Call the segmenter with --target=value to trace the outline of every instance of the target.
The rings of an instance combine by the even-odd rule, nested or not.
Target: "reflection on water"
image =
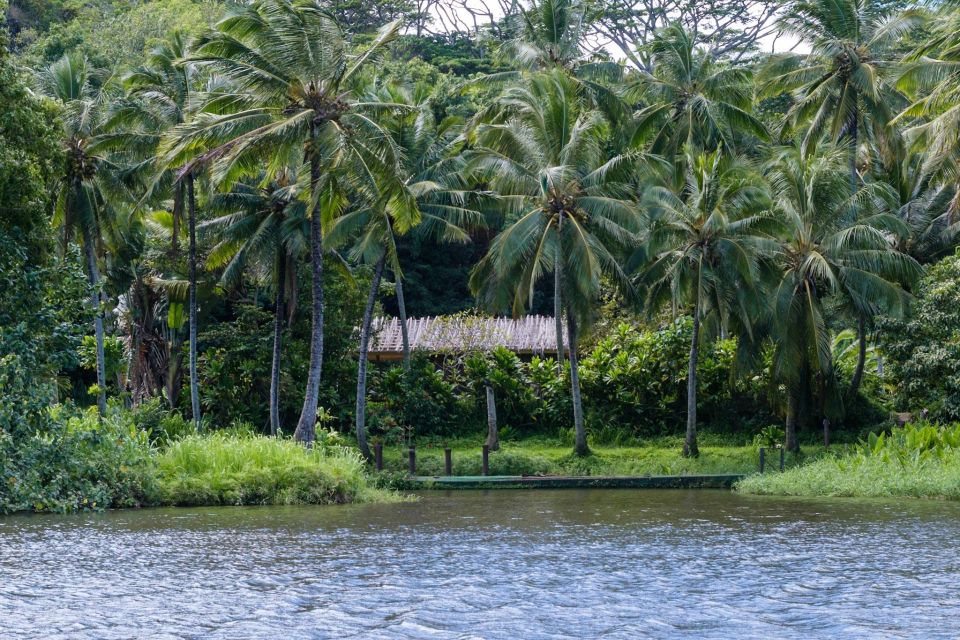
[[[419,503],[359,506],[166,509],[69,516],[24,516],[0,518],[0,638],[574,638],[775,637],[779,638],[956,637],[960,634],[960,505],[940,502],[806,501],[742,497],[719,491],[556,490],[428,493]]]

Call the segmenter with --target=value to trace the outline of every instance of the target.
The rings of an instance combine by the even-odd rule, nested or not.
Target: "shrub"
[[[364,465],[358,454],[345,448],[336,446],[316,446],[309,450],[292,441],[258,436],[243,436],[220,432],[207,435],[191,435],[172,444],[157,458],[159,499],[162,504],[181,505],[325,504],[388,499],[389,495],[375,489],[369,484]]]
[[[884,361],[888,366],[896,385],[896,399],[901,409],[917,412],[927,409],[931,418],[945,421],[960,420],[960,254],[945,259],[931,267],[921,282],[910,319],[906,321],[887,320],[881,323],[881,349],[887,357]]]
[[[55,407],[48,412],[46,429],[18,438],[0,430],[0,511],[7,512],[27,510],[64,512],[92,509],[139,506],[152,503],[157,495],[150,446],[146,434],[138,430],[124,414],[114,411],[101,421],[93,408],[78,415],[67,417],[62,407]]]
[[[131,418],[137,429],[146,433],[151,443],[159,447],[165,447],[171,443],[195,432],[193,424],[178,413],[168,409],[165,402],[159,398],[154,398],[135,407],[131,412]]]

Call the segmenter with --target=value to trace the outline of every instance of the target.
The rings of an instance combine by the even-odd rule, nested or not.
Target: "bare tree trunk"
[[[324,335],[323,239],[321,224],[321,211],[317,192],[320,180],[320,163],[315,151],[310,149],[311,193],[315,202],[311,214],[310,229],[311,237],[310,244],[312,275],[312,326],[310,360],[307,385],[302,409],[294,436],[295,440],[311,447],[315,437],[316,419],[322,368]],[[311,125],[311,142],[315,141],[316,134],[315,125]]]
[[[499,451],[498,425],[494,390],[492,386],[489,382],[485,382],[486,401],[487,415],[488,431],[486,442],[490,451]]]
[[[861,385],[865,366],[867,348],[865,319],[861,316],[858,320],[858,355],[856,367],[850,383],[849,394],[851,398],[855,397],[858,392]]]
[[[361,326],[357,384],[355,422],[357,440],[361,453],[368,462],[373,460],[367,441],[365,421],[367,360],[373,313],[377,295],[387,255],[385,250],[375,268]]]
[[[700,321],[700,306],[698,297],[693,316],[693,330],[690,349],[688,367],[687,396],[687,421],[685,441],[683,447],[683,456],[688,457],[699,457],[699,451],[697,441],[697,369],[699,345]]]
[[[799,450],[797,439],[797,422],[798,406],[797,390],[788,388],[787,411],[786,416],[785,439],[785,448],[789,451],[794,452]]]
[[[194,178],[192,174],[187,174],[186,181],[188,208],[189,246],[189,370],[192,415],[195,427],[199,430],[201,420],[197,367],[197,303],[196,299],[197,277],[196,242],[195,228],[196,224],[196,208],[194,186]]]
[[[558,250],[555,257],[554,272],[554,302],[555,328],[557,347],[557,360],[558,372],[562,373],[563,369],[564,357],[563,332],[562,321],[563,312],[562,299],[563,279],[562,274],[562,253],[559,249],[560,244],[560,233],[562,229],[563,216],[563,212],[561,211],[558,218]]]
[[[394,272],[396,294],[398,306],[399,319],[402,342],[403,367],[405,371],[410,371],[410,353],[409,334],[407,324],[407,317],[401,276],[398,273]]]
[[[171,257],[175,260],[179,252],[179,242],[180,224],[183,216],[184,196],[184,183],[181,181],[177,181],[174,188],[174,198],[172,214],[171,253]]]
[[[271,435],[276,436],[280,431],[279,404],[279,393],[281,358],[281,349],[284,309],[284,300],[286,284],[286,269],[287,257],[282,247],[278,252],[278,259],[277,288],[275,306],[274,333],[271,373],[270,401],[270,415]]]
[[[94,238],[88,226],[84,224],[83,233],[83,242],[89,283],[91,287],[91,303],[94,313],[94,317],[96,352],[96,372],[98,392],[97,397],[98,412],[101,417],[106,414],[106,396],[105,392],[106,386],[104,340],[104,328],[99,287],[100,281],[100,276],[94,248]]]
[[[850,176],[851,195],[857,192],[859,185],[859,177],[857,171],[857,160],[859,136],[858,134],[859,122],[859,109],[855,107],[850,128],[848,132],[850,148],[849,168]]]
[[[590,451],[587,442],[582,404],[582,397],[579,380],[577,345],[578,341],[576,320],[572,310],[567,308],[567,319],[570,371],[575,434],[574,454],[580,456],[589,455]]]

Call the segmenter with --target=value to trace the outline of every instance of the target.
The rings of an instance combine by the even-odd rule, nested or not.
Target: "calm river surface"
[[[934,502],[816,501],[748,498],[721,491],[558,490],[428,493],[418,503],[363,506],[164,509],[67,516],[20,516],[0,518],[0,638],[509,638],[819,638],[960,638],[960,505]]]

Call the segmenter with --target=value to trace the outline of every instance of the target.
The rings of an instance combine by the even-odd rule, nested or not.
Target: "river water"
[[[506,638],[514,640],[544,638],[957,638],[960,628],[960,505],[940,502],[823,500],[808,501],[744,497],[721,491],[550,490],[545,491],[431,492],[415,503],[329,507],[278,507],[163,509],[66,516],[19,516],[0,518],[0,638]]]

